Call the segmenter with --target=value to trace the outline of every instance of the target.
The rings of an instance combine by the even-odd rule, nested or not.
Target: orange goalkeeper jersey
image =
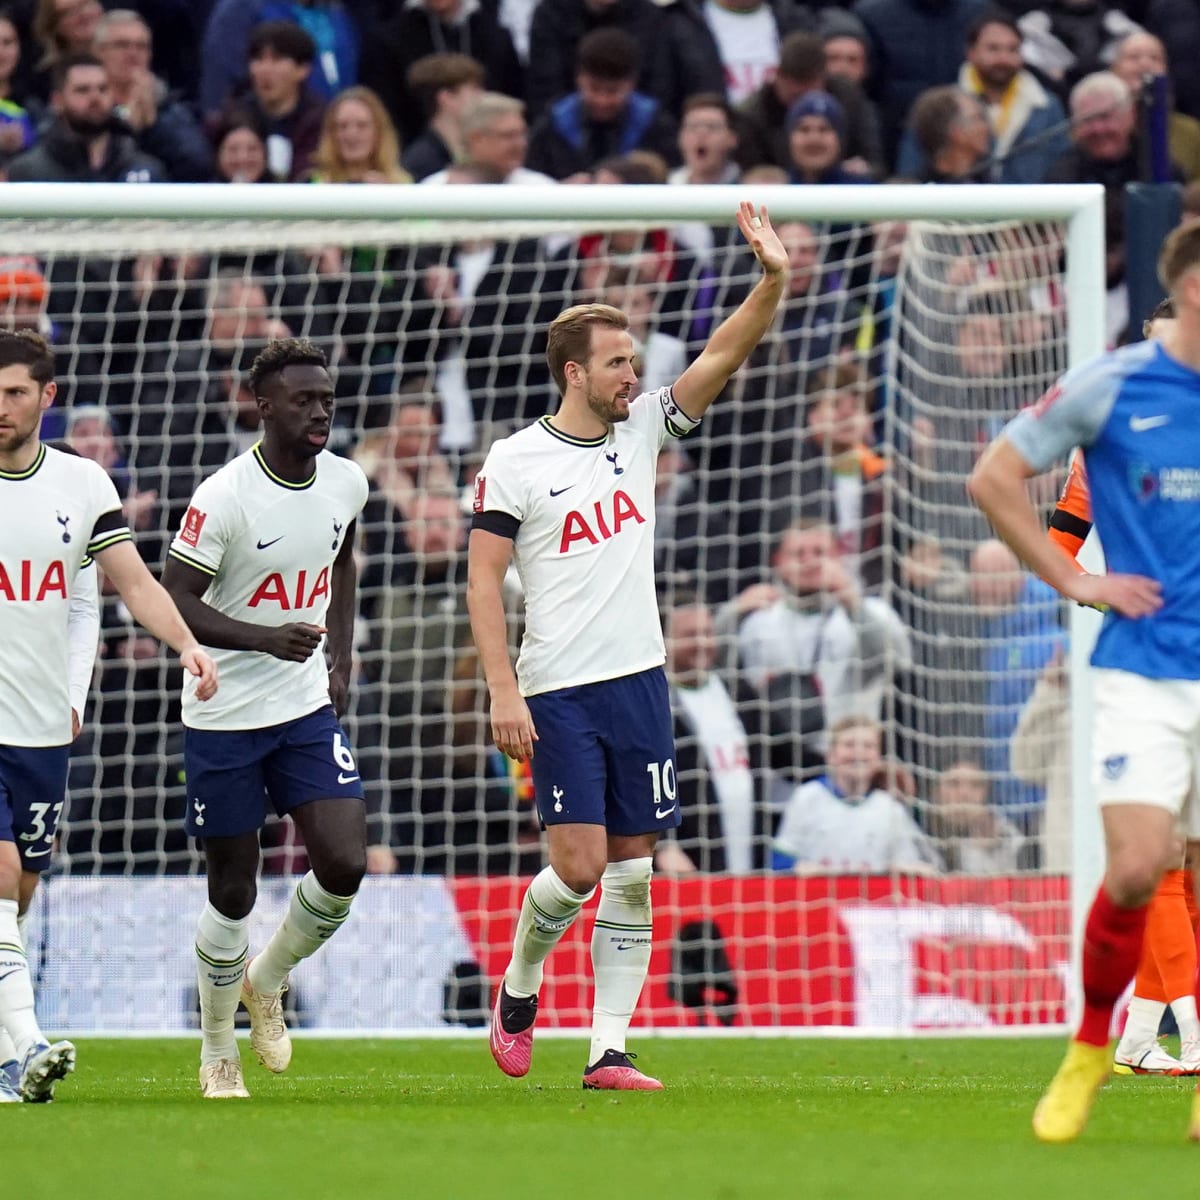
[[[1092,527],[1090,495],[1085,466],[1080,452],[1076,451],[1071,462],[1068,477],[1050,522],[1049,536],[1072,561],[1082,573],[1083,569],[1077,562],[1077,556]]]

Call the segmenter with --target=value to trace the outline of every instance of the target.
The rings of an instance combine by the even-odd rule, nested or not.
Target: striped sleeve
[[[97,554],[121,542],[132,540],[132,533],[127,524],[123,512],[119,509],[103,513],[97,518],[87,545],[85,563],[89,561]]]

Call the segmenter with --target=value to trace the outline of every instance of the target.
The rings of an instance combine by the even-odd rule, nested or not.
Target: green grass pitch
[[[483,1038],[446,1041],[297,1041],[291,1070],[275,1078],[260,1069],[243,1041],[250,1101],[202,1102],[196,1088],[197,1044],[189,1041],[81,1041],[78,1071],[61,1085],[54,1105],[0,1106],[4,1193],[23,1200],[225,1197],[432,1200],[484,1197],[490,1200],[669,1200],[823,1198],[1017,1200],[1132,1197],[1196,1176],[1200,1149],[1184,1139],[1194,1083],[1187,1080],[1113,1078],[1100,1098],[1091,1125],[1078,1144],[1059,1147],[1038,1146],[1028,1130],[1031,1111],[1062,1050],[1061,1039],[848,1041],[820,1039],[640,1039],[641,1063],[668,1085],[660,1094],[596,1093],[579,1089],[586,1042],[544,1039],[536,1045],[533,1070],[525,1080],[507,1080],[493,1067]]]

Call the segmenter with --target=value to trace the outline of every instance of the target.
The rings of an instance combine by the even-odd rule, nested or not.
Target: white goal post
[[[1004,273],[996,265],[1014,244],[1013,260],[1027,265],[1052,226],[1062,229],[1051,280],[1038,278],[1038,285],[1062,286],[1064,318],[1029,355],[1031,378],[1087,359],[1105,350],[1104,190],[1098,185],[699,186],[693,187],[619,186],[572,187],[352,185],[257,185],[7,184],[0,188],[0,209],[7,253],[68,262],[75,256],[88,259],[202,253],[251,256],[281,245],[299,250],[330,241],[344,247],[383,247],[393,242],[432,247],[434,266],[447,264],[443,245],[495,238],[532,238],[569,258],[582,234],[619,229],[642,231],[693,224],[728,227],[741,200],[766,204],[774,223],[802,222],[827,231],[888,222],[910,223],[893,311],[900,322],[929,302],[918,273],[926,263],[938,265],[938,290],[946,291],[945,259],[975,253],[977,277]],[[55,965],[55,956],[69,953],[72,935],[64,925],[90,911],[104,887],[127,882],[144,891],[144,904],[156,906],[155,924],[165,932],[193,901],[195,879],[173,879],[175,872],[194,875],[196,865],[172,866],[165,851],[146,869],[122,870],[110,847],[121,844],[120,822],[139,820],[131,804],[124,816],[118,803],[111,817],[96,816],[93,829],[75,815],[74,831],[90,848],[79,856],[66,837],[63,879],[50,882],[51,899],[34,919],[52,932],[43,969],[59,996],[52,1020],[95,1028],[113,1028],[121,1007],[116,999],[73,1008],[69,989],[111,987],[85,970],[86,982]],[[840,933],[852,958],[869,946],[874,968],[855,965],[862,979],[878,970],[927,970],[917,944],[926,937],[951,946],[959,939],[1002,940],[1008,936],[984,892],[967,879],[949,888],[944,899],[916,883],[880,889],[862,884],[860,904],[835,882],[814,908],[834,897],[842,904]],[[368,928],[393,945],[410,935],[454,945],[458,961],[472,959],[469,943],[502,944],[509,935],[508,913],[491,909],[506,892],[461,881],[435,896],[417,885],[425,876],[395,879],[372,895]],[[1071,830],[1069,889],[1071,924],[1075,945],[1102,871],[1103,853],[1097,812],[1088,794],[1091,707],[1085,665],[1096,630],[1096,614],[1073,606],[1070,614]],[[859,998],[856,1019],[787,1016],[784,1000],[768,1024],[781,1032],[800,1027],[894,1029],[979,1027],[974,1017],[985,1005],[946,1005],[930,1018],[929,996],[881,997],[874,1008]],[[917,393],[939,346],[961,311],[950,306],[929,319],[929,360],[907,358],[899,334],[873,361],[870,386],[890,395]],[[366,1006],[373,1027],[417,1027],[420,1013],[440,1004],[444,972],[435,979],[423,976],[421,997],[408,996],[391,1011],[384,985]],[[666,889],[684,917],[720,900],[729,926],[737,926],[744,906],[764,901],[751,885],[691,892],[673,883]],[[903,894],[931,902],[907,927],[878,928],[870,902]],[[364,347],[385,340],[372,323],[373,290],[321,301],[334,317],[352,308],[365,322]],[[764,944],[775,936],[769,923],[766,938],[756,926],[747,935],[747,964],[735,967],[767,976],[778,964]],[[177,304],[154,324],[144,320],[139,328],[166,351],[189,317]],[[971,381],[938,378],[940,412],[970,405]],[[869,250],[857,264],[849,250],[839,287],[852,288],[856,266],[874,279],[879,269]],[[127,288],[128,280],[115,269],[87,283],[101,300],[106,288]],[[912,429],[896,430],[896,417],[883,403],[878,414],[878,432],[909,439]],[[910,534],[920,529],[922,508],[915,503],[904,518],[886,518]],[[916,767],[934,777],[941,747],[921,749]],[[373,971],[374,959],[360,946],[341,965]],[[1010,304],[1002,286],[980,285],[990,304]],[[768,543],[778,530],[765,528],[750,535],[762,544],[761,562],[769,562]],[[388,271],[381,258],[361,276],[378,282]],[[101,373],[112,347],[101,339],[94,348]],[[1010,1020],[1017,1028],[1050,1024],[1044,1016]],[[69,344],[61,344],[60,359],[71,357],[71,371],[83,372]],[[456,923],[453,909],[474,902],[479,909]],[[827,931],[809,934],[802,925],[790,930],[797,938],[834,936]],[[337,1029],[339,1017],[316,1016],[314,1024]],[[1022,313],[1004,311],[1006,337]],[[104,876],[146,873],[157,878],[127,881]],[[168,733],[164,724],[156,752],[166,757]],[[903,721],[885,698],[886,721]],[[454,875],[454,845],[447,852],[447,875]],[[823,249],[845,235],[822,233]],[[1079,1001],[1068,986],[1065,1003],[1069,1009]],[[678,972],[678,948],[666,970]],[[1009,238],[1009,227],[1035,231]],[[304,307],[303,288],[289,303]],[[133,923],[139,910],[123,899]],[[821,970],[839,971],[837,956]],[[559,1022],[569,1028],[578,1024],[577,1015]],[[304,279],[311,283],[317,268],[309,266]],[[122,720],[134,721],[131,706]],[[54,908],[55,893],[66,899]],[[171,1025],[165,1013],[158,1027]]]

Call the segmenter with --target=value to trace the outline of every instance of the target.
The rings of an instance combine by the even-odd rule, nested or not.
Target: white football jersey
[[[69,685],[68,614],[78,572],[94,553],[131,538],[116,489],[104,470],[91,460],[43,445],[32,467],[21,473],[0,472],[0,591],[0,745],[29,747],[61,746],[72,741]]]
[[[256,445],[206,479],[196,490],[169,554],[213,577],[203,599],[205,603],[233,620],[266,626],[300,623],[323,625],[328,608],[333,564],[347,531],[364,506],[369,489],[365,474],[355,462],[321,451],[311,480],[295,485],[273,475]],[[263,652],[211,648],[219,673],[219,692],[207,702],[197,702],[195,678],[185,675],[182,709],[184,725],[203,730],[239,730],[265,728],[307,715],[329,702],[327,669],[322,647],[304,663],[285,661]]]
[[[636,397],[630,404],[630,416],[599,439],[583,440],[561,433],[548,416],[492,446],[475,484],[475,514],[503,514],[515,520],[514,561],[525,593],[525,629],[516,669],[519,688],[524,696],[625,676],[665,663],[654,578],[655,469],[658,452],[668,436],[681,437],[699,425],[678,408],[668,387]]]

